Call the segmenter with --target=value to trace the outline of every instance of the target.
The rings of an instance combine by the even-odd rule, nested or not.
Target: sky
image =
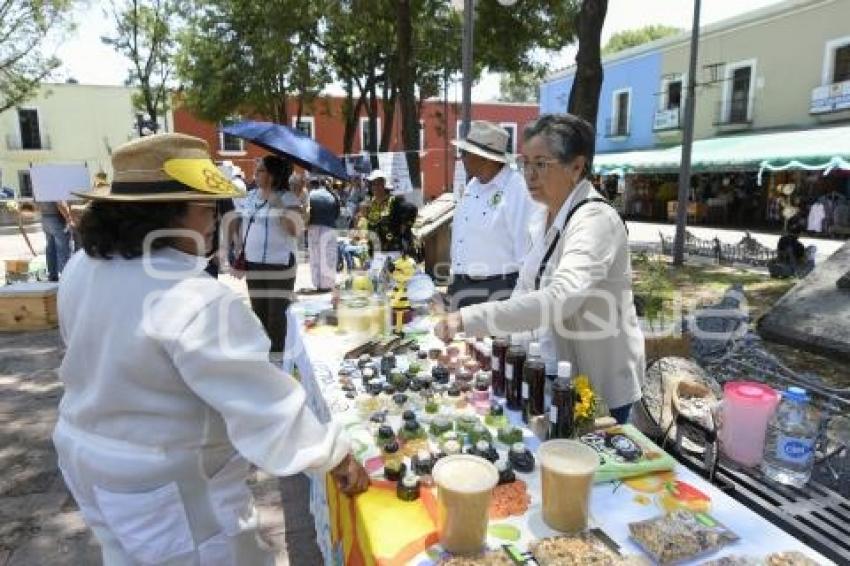
[[[113,23],[102,11],[107,2],[90,1],[79,8],[74,15],[77,29],[63,38],[57,38],[53,41],[55,53],[64,63],[53,79],[60,81],[72,77],[84,84],[120,85],[124,83],[129,62],[101,42],[100,38],[111,33]],[[603,44],[616,32],[652,24],[663,24],[690,29],[692,21],[693,2],[689,0],[609,0],[607,16],[602,35]],[[708,24],[768,5],[777,3],[782,0],[702,0],[701,25]],[[499,94],[499,76],[494,74],[485,74],[473,89],[473,101],[495,100]],[[574,62],[575,48],[569,48],[551,59],[552,70],[570,65]],[[449,97],[460,98],[460,84],[454,87]],[[338,90],[331,87],[330,92]]]

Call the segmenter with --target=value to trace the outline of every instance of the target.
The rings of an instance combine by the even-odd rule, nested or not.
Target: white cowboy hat
[[[468,135],[462,140],[452,140],[451,143],[463,151],[473,153],[489,160],[503,163],[507,162],[507,154],[509,139],[509,134],[505,129],[493,123],[485,121],[472,121]]]

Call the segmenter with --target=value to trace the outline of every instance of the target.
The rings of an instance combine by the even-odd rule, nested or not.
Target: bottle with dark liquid
[[[481,367],[484,371],[490,371],[491,367],[492,347],[492,340],[490,337],[486,337],[477,343],[478,360]]]
[[[492,342],[491,368],[492,392],[495,397],[505,397],[505,374],[506,356],[509,345],[507,339],[503,338],[495,338]]]
[[[522,346],[515,345],[509,347],[505,360],[505,379],[506,401],[507,408],[511,410],[521,410],[523,405],[522,393],[523,371],[526,358],[526,353]]]
[[[574,422],[575,390],[572,382],[570,362],[562,361],[558,363],[558,376],[552,385],[552,403],[550,407],[549,421],[550,422],[548,439],[565,438],[570,438],[574,436],[575,430]]]
[[[523,412],[522,416],[525,423],[529,423],[530,417],[543,414],[544,410],[545,370],[545,364],[541,356],[540,347],[539,343],[533,341],[529,346],[528,356],[524,365],[523,374],[522,390]]]

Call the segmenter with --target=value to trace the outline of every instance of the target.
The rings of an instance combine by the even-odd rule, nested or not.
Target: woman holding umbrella
[[[367,472],[350,456],[349,443],[338,424],[321,425],[306,406],[303,388],[267,360],[269,341],[259,322],[237,294],[203,272],[215,227],[215,201],[242,196],[210,161],[205,141],[180,134],[163,134],[137,139],[116,149],[111,159],[115,173],[113,184],[78,195],[91,202],[80,220],[80,234],[84,251],[71,258],[60,284],[58,303],[60,334],[67,348],[59,373],[65,388],[53,437],[63,478],[101,545],[104,564],[237,565],[272,565],[275,559],[259,546],[256,536],[257,516],[247,484],[251,463],[274,475],[290,475],[305,470],[330,471],[345,492],[356,493],[367,488]]]
[[[234,268],[234,276],[246,276],[250,299],[252,308],[262,323],[271,341],[270,354],[274,362],[281,360],[285,348],[286,326],[286,314],[294,289],[297,267],[296,254],[299,236],[305,231],[304,208],[300,199],[290,190],[289,181],[293,168],[290,162],[278,156],[268,155],[258,161],[255,171],[256,189],[249,194],[242,208],[242,250]]]

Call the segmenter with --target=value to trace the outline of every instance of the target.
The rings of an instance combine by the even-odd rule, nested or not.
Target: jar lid
[[[724,393],[736,401],[755,404],[769,403],[777,401],[779,397],[778,393],[772,388],[762,383],[750,381],[735,381],[724,384]]]
[[[402,482],[403,486],[407,488],[414,488],[418,486],[419,480],[417,476],[412,474],[408,474],[403,477]]]

